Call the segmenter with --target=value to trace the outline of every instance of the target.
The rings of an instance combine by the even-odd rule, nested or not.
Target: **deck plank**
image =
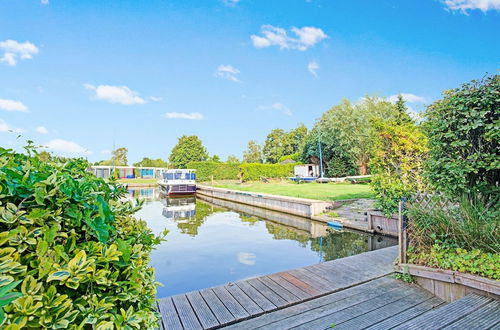
[[[229,292],[247,312],[251,315],[256,316],[264,313],[264,310],[238,287],[238,286],[232,283],[224,286]]]
[[[402,324],[394,329],[432,329],[445,327],[457,321],[465,315],[471,313],[490,302],[491,298],[475,295],[477,294],[471,294],[445,306],[427,313]]]
[[[285,300],[290,304],[300,301],[300,299],[295,295],[278,284],[272,280],[267,276],[264,276],[257,279],[260,281],[274,292],[284,299]]]
[[[381,330],[390,329],[410,320],[419,316],[435,308],[442,306],[445,302],[441,299],[437,297],[434,297],[425,301],[394,316],[383,321],[377,323],[367,328],[367,330]]]
[[[467,315],[461,319],[455,322],[444,328],[444,329],[449,330],[462,329],[475,330],[490,329],[495,327],[500,328],[500,308],[500,302],[497,300],[493,300],[493,301],[473,312]]]
[[[203,297],[207,304],[210,308],[220,324],[227,324],[231,322],[235,321],[235,317],[234,317],[211,289],[205,289],[200,291],[201,296]]]
[[[250,315],[238,302],[223,286],[213,288],[213,291],[230,312],[235,318],[237,320],[249,317]]]
[[[198,320],[198,319],[187,298],[184,294],[172,296],[172,300],[176,308],[177,312],[182,324],[184,329],[191,329],[195,330],[200,329],[204,329]]]
[[[290,282],[278,274],[273,274],[268,276],[268,279],[269,278],[280,286],[292,293],[295,296],[302,300],[308,299],[313,296],[313,295],[304,291],[291,282]]]
[[[313,287],[287,272],[282,272],[277,274],[299,288],[312,296],[317,296],[321,294],[318,290],[314,289]]]
[[[204,329],[211,329],[219,325],[220,323],[212,312],[199,292],[195,291],[197,292],[192,292],[185,294],[189,301],[200,322]]]
[[[183,328],[180,320],[174,305],[171,297],[166,297],[168,298],[163,298],[159,300],[158,305],[160,313],[162,317],[162,322],[165,329],[171,329],[175,330],[179,329],[182,330]]]
[[[265,311],[267,312],[270,311],[277,309],[277,306],[275,305],[264,296],[257,290],[247,282],[245,281],[235,283],[239,288]]]
[[[247,280],[248,283],[258,291],[276,306],[281,307],[289,305],[287,301],[270,289],[260,281],[256,278],[252,279]]]

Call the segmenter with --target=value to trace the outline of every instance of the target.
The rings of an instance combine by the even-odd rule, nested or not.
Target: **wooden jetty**
[[[214,329],[218,328],[237,329],[330,329],[333,325],[335,329],[386,329],[398,327],[402,329],[469,328],[487,329],[500,326],[500,308],[497,300],[472,294],[449,304],[416,285],[410,285],[389,276],[393,271],[393,262],[398,252],[398,247],[389,247],[323,263],[219,286],[160,299],[158,305],[162,318],[161,329]]]

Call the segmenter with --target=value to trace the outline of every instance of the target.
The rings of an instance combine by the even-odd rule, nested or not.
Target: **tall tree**
[[[270,163],[277,163],[281,157],[286,154],[286,132],[282,129],[273,129],[267,136],[264,144],[263,151],[264,158],[265,162]]]
[[[126,166],[128,163],[127,157],[128,149],[124,147],[122,147],[113,151],[112,155],[112,161],[114,161],[114,165],[119,166]]]
[[[399,124],[412,123],[413,121],[408,112],[408,108],[407,107],[404,99],[402,95],[398,93],[397,100],[395,104],[395,105],[397,112],[397,124]]]
[[[284,144],[284,155],[289,155],[297,153],[302,152],[305,144],[308,131],[307,127],[301,122],[296,128],[289,131],[284,138],[285,139]]]
[[[229,155],[226,161],[226,163],[232,163],[236,164],[241,162],[240,161],[235,155]]]
[[[206,161],[209,157],[207,151],[199,137],[194,135],[190,136],[182,135],[178,140],[178,142],[173,148],[170,155],[169,160],[172,163],[177,167],[181,168],[185,168],[189,162],[198,161]]]
[[[48,162],[52,160],[52,155],[48,152],[46,151],[42,151],[38,153],[38,158],[43,162]]]
[[[250,141],[249,141],[247,146],[247,150],[244,151],[243,157],[243,161],[247,163],[262,163],[263,161],[262,146],[255,141],[256,140],[252,140]]]
[[[157,167],[166,168],[168,167],[168,163],[165,161],[159,158],[157,159],[151,159],[147,157],[144,157],[141,161],[133,164],[134,166],[141,167]]]

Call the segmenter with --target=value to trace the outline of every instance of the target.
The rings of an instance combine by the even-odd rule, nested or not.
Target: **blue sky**
[[[310,127],[321,114],[344,98],[357,100],[366,93],[389,97],[398,93],[405,93],[411,107],[417,111],[439,98],[442,91],[489,73],[496,73],[500,66],[500,0],[364,0],[285,0],[281,1],[233,0],[177,1],[85,0],[0,0],[0,146],[19,149],[25,139],[31,139],[58,154],[70,156],[84,156],[93,161],[109,158],[112,145],[128,147],[130,164],[145,157],[166,159],[180,135],[199,135],[209,152],[224,159],[232,153],[240,157],[250,139],[262,142],[272,128],[291,129],[301,122]],[[15,139],[20,131],[23,138]]]

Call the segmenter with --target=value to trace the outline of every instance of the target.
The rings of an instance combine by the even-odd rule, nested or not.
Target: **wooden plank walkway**
[[[262,315],[274,315],[273,311],[301,306],[305,301],[314,301],[318,298],[338,291],[338,295],[343,296],[345,291],[340,291],[382,277],[393,272],[393,262],[397,255],[397,247],[389,247],[323,263],[219,286],[188,293],[160,299],[158,305],[162,318],[162,327],[168,329],[209,329],[218,328]],[[389,288],[395,280],[381,279],[379,285],[383,284]]]

